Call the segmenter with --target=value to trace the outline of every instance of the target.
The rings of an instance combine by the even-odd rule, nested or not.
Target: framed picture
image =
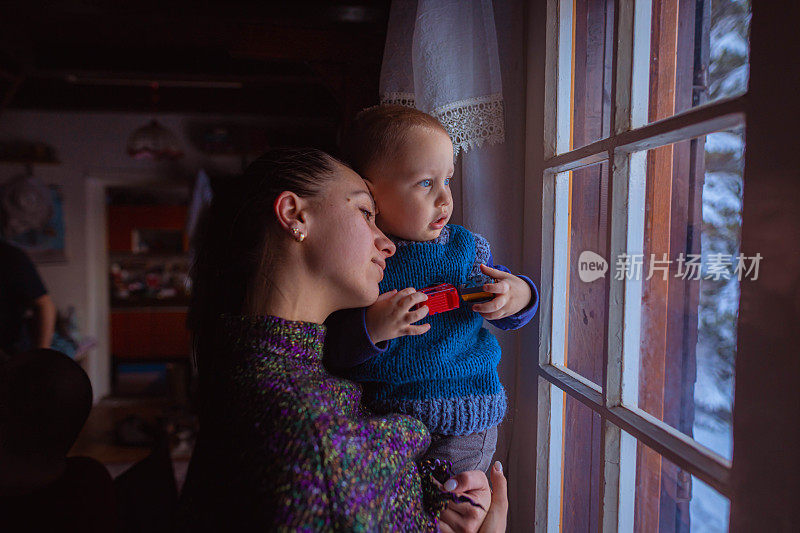
[[[0,187],[0,214],[2,214],[2,234],[5,239],[23,249],[35,263],[66,262],[65,247],[65,236],[62,193],[57,185],[46,185],[37,178],[29,175],[13,179]]]

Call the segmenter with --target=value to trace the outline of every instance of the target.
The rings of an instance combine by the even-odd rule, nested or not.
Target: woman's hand
[[[411,308],[429,299],[424,293],[418,292],[413,288],[407,288],[400,291],[394,290],[381,294],[373,305],[367,308],[365,318],[367,331],[374,344],[402,336],[409,335],[421,335],[430,329],[430,324],[413,325],[413,323],[425,317],[429,310],[427,306],[421,306],[412,312]]]
[[[505,532],[507,523],[508,506],[507,481],[502,471],[502,464],[497,460],[492,468],[490,473],[492,486],[491,505],[487,514],[479,531],[482,533],[488,533]]]
[[[451,502],[440,515],[439,529],[445,533],[467,532],[500,533],[506,531],[507,513],[508,509],[507,484],[499,462],[496,462],[491,471],[493,493],[484,472],[475,471],[463,472],[445,484],[448,488],[452,481],[456,481],[456,486],[451,490],[455,495],[468,497],[475,505],[468,502]]]
[[[494,278],[497,282],[484,285],[484,291],[497,295],[491,301],[473,305],[472,309],[488,320],[494,320],[508,317],[517,313],[528,305],[532,296],[530,286],[522,279],[512,274],[481,264],[480,267],[483,273]]]

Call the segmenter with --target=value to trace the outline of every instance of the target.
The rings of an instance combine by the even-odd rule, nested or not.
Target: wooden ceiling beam
[[[254,25],[242,27],[235,40],[227,47],[233,56],[258,59],[359,64],[379,64],[382,58],[385,35],[360,35],[337,29],[324,30],[303,28],[267,27]]]
[[[167,17],[157,16],[146,18],[119,16],[94,19],[73,17],[48,17],[25,22],[29,30],[28,34],[38,50],[61,46],[137,49],[225,49],[233,56],[265,60],[303,62],[323,61],[365,64],[381,62],[385,33],[385,26],[367,28],[343,25],[324,27],[311,27],[279,25],[271,21],[238,20],[230,18],[216,18],[184,14]],[[0,31],[5,24],[0,23]],[[8,19],[6,23],[16,22]]]

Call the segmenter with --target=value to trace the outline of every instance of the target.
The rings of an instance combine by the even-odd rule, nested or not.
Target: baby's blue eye
[[[431,181],[433,180],[427,179],[420,181],[419,184],[420,186],[427,187],[431,186]]]
[[[449,186],[451,181],[451,178],[445,178],[445,180],[444,181],[446,186]]]

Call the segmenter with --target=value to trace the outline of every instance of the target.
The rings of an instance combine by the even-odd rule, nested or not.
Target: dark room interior
[[[800,359],[796,353],[800,312],[800,175],[791,124],[800,122],[800,38],[790,22],[800,17],[797,3],[744,0],[361,0],[0,1],[0,323],[0,532],[61,528],[66,531],[294,530],[311,531],[657,532],[798,531],[800,524]],[[259,354],[250,368],[235,358],[210,358],[231,329],[240,334],[230,345]],[[357,225],[336,209],[336,185],[347,182]],[[480,461],[461,469],[458,445],[477,435]],[[425,216],[425,232],[395,223],[419,208]],[[67,445],[50,464],[34,441],[52,451],[62,437]],[[296,362],[310,349],[313,370]],[[418,184],[435,192],[421,204]],[[453,455],[437,463],[440,448]]]

